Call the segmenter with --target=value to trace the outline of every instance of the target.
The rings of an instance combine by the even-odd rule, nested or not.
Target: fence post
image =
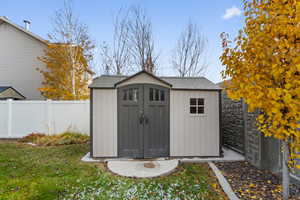
[[[7,127],[8,131],[7,129],[8,133],[8,138],[11,138],[12,136],[12,99],[8,99],[7,101],[8,109],[8,122],[7,126],[8,125]]]
[[[47,122],[48,130],[48,134],[52,134],[52,126],[51,128],[52,124],[51,122],[52,116],[52,101],[51,99],[47,99]]]

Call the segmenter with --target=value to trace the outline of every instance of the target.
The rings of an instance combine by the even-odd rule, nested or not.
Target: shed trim
[[[90,156],[93,157],[93,89],[90,89],[90,145],[91,143],[90,148]]]
[[[200,89],[194,88],[171,88],[171,90],[177,90],[192,91],[220,91],[223,89],[202,89],[198,88]]]
[[[90,89],[117,89],[114,87],[91,87],[89,86]]]
[[[117,87],[116,86],[129,80],[143,73],[144,73],[161,82],[165,84],[170,86],[171,88],[172,86],[173,85],[163,80],[156,76],[151,73],[150,73],[145,70],[143,70],[139,72],[120,81],[114,84],[116,85],[113,86]]]
[[[222,157],[223,157],[223,153],[222,149],[223,139],[222,141],[223,134],[221,125],[222,125],[222,99],[222,90],[217,91],[219,92],[218,99],[219,97],[219,121],[218,119],[219,123],[219,152],[220,150],[219,156]]]

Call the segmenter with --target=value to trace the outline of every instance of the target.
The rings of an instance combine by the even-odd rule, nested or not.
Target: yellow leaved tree
[[[44,79],[42,83],[43,86],[39,89],[44,96],[50,99],[59,100],[81,100],[88,99],[89,95],[88,84],[91,77],[92,73],[89,68],[88,63],[83,53],[83,49],[77,45],[65,44],[54,43],[50,43],[45,51],[45,55],[38,58],[41,61],[46,64],[46,69],[38,69],[42,74]]]
[[[283,147],[283,193],[284,199],[288,199],[289,193],[289,170],[298,166],[296,160],[300,158],[299,154],[297,154],[300,150],[300,0],[244,0],[245,27],[239,33],[234,42],[230,41],[227,34],[223,33],[221,35],[223,42],[223,53],[220,58],[225,69],[222,73],[224,79],[230,78],[231,80],[227,86],[227,94],[233,99],[238,99],[243,98],[249,107],[249,112],[258,109],[262,112],[257,118],[257,122],[259,129],[264,135],[273,137],[282,141]]]

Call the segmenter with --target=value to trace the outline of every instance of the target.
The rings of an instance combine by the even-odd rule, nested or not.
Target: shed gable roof
[[[168,85],[173,89],[184,90],[221,90],[221,88],[217,85],[207,79],[208,78],[202,77],[170,77],[164,76],[158,77],[151,74],[151,75],[155,77],[159,80]],[[88,87],[93,88],[108,89],[112,89],[116,87],[119,84],[126,81],[126,80],[130,80],[130,77],[138,76],[136,74],[132,76],[110,75],[104,75],[94,78],[92,84]],[[141,73],[143,72],[139,72],[137,74]]]
[[[168,83],[170,82],[167,82],[156,76],[151,73],[148,72],[144,70],[141,71],[131,76],[126,77],[123,79],[114,84],[115,87],[121,84],[126,83],[126,82],[131,80],[137,77],[142,75],[143,74],[144,74],[152,79],[153,79],[163,84],[164,85],[166,85],[172,87],[172,84]]]

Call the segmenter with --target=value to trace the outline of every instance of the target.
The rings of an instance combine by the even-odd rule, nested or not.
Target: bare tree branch
[[[200,76],[204,72],[206,68],[205,57],[204,55],[207,42],[206,38],[201,33],[197,25],[189,22],[177,42],[177,44],[173,51],[172,62],[174,69],[178,72],[180,77]]]
[[[129,9],[128,22],[127,21],[128,30],[128,43],[133,61],[138,70],[146,70],[153,73],[157,70],[158,55],[155,55],[154,42],[152,30],[152,24],[150,20],[146,15],[145,10],[138,6],[134,6]]]
[[[111,49],[107,43],[103,43],[100,48],[100,54],[102,63],[102,67],[103,67],[106,74],[125,74],[129,72],[131,68],[130,49],[129,50],[128,39],[128,28],[127,23],[128,15],[128,11],[124,12],[124,10],[120,9],[117,16],[114,21],[114,27],[113,42],[112,47]]]
[[[151,22],[142,8],[138,6],[133,6],[128,9],[120,9],[117,17],[114,22],[114,31],[112,47],[110,49],[109,44],[105,43],[100,47],[100,51],[102,66],[104,69],[105,73],[120,74],[128,73],[133,71],[146,70],[152,73],[156,72],[158,64],[158,56],[154,52],[154,41],[152,31],[152,26]]]

